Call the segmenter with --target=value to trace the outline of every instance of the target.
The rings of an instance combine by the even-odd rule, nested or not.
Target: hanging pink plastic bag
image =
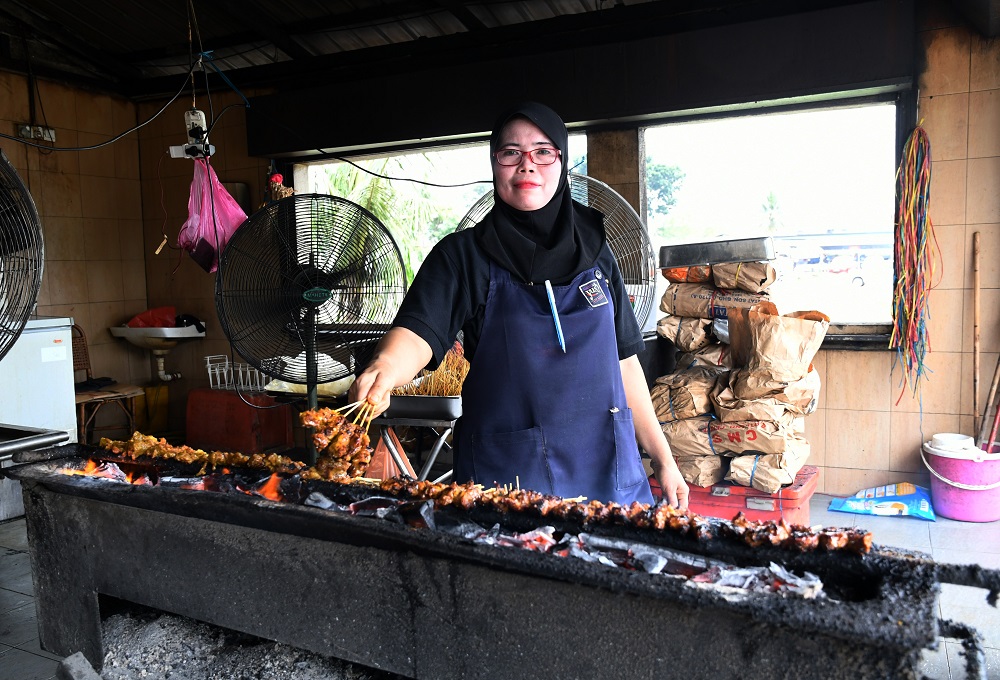
[[[246,213],[220,183],[214,170],[206,159],[194,159],[194,174],[191,186],[188,209],[189,215],[178,235],[178,246],[188,251],[194,261],[208,272],[216,272],[219,255],[234,232],[247,218]]]

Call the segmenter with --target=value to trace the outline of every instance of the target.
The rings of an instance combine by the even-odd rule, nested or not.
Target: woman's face
[[[508,166],[500,165],[493,157],[493,167],[495,188],[500,199],[512,207],[522,211],[533,211],[545,206],[551,199],[558,188],[562,169],[562,157],[548,165],[537,165],[524,153],[518,165]],[[504,149],[515,149],[525,152],[544,147],[554,149],[554,144],[536,125],[523,118],[515,118],[506,124],[501,133],[495,151],[498,152]]]

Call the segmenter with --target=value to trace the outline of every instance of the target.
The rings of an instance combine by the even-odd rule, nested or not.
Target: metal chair
[[[143,388],[133,385],[116,383],[100,389],[76,392],[77,421],[78,429],[78,442],[88,444],[91,433],[101,430],[122,429],[117,426],[105,426],[97,427],[94,423],[96,416],[103,406],[115,403],[127,417],[128,437],[134,432],[135,420],[135,398],[144,394]],[[78,372],[85,372],[87,380],[94,380],[85,332],[75,323],[72,327],[72,343],[74,375]]]

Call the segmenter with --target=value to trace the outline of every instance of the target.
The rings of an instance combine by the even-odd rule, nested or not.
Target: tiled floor
[[[59,658],[40,649],[37,634],[33,593],[24,519],[0,523],[0,678],[7,680],[47,680],[55,677]],[[935,522],[926,522],[918,519],[862,516],[827,511],[831,496],[814,495],[810,508],[810,523],[831,526],[861,526],[873,532],[876,543],[907,548],[929,553],[936,561],[965,564],[976,563],[989,568],[1000,569],[1000,521],[987,524],[964,523],[940,518]],[[985,639],[988,678],[1000,680],[1000,611],[986,604],[984,590],[945,584],[939,602],[940,618],[961,621],[978,629]],[[957,680],[966,676],[959,643],[942,639],[938,651],[925,651],[920,671],[930,680]]]

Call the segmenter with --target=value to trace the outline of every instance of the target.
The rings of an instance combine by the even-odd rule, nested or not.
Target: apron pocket
[[[627,489],[647,480],[635,436],[634,425],[630,409],[624,409],[612,414],[615,439],[617,476],[616,488],[620,490]]]
[[[544,494],[552,494],[553,485],[550,471],[544,454],[542,433],[539,427],[526,430],[488,434],[473,434],[472,439],[472,462],[475,481],[486,486],[497,484],[514,486],[518,483],[521,488],[531,489]]]

